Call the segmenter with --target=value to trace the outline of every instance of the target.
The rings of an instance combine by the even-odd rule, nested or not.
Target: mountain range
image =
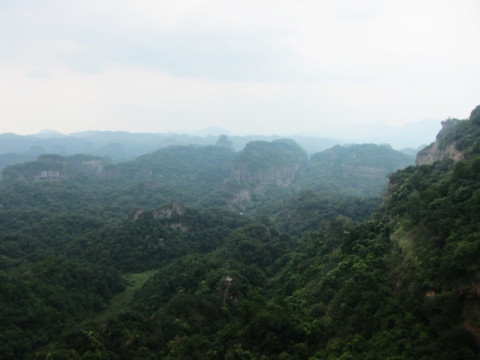
[[[114,161],[98,154],[42,154],[34,160],[5,167],[0,185],[0,359],[290,359],[294,360],[383,359],[479,359],[480,346],[480,106],[472,111],[469,119],[445,121],[434,142],[418,152],[416,159],[385,145],[364,144],[336,145],[311,154],[295,139],[253,139],[237,150],[232,137],[220,136],[208,144],[177,144],[161,147],[128,160]]]

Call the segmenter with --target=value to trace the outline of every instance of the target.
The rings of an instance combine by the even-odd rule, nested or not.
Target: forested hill
[[[478,359],[480,354],[480,143],[477,107],[468,120],[459,120],[454,133],[439,133],[440,149],[454,146],[464,155],[460,158],[442,157],[427,164],[408,167],[390,174],[388,190],[381,204],[365,197],[338,191],[349,176],[338,175],[338,183],[312,189],[301,173],[308,170],[311,162],[295,144],[288,141],[252,144],[247,155],[237,154],[225,146],[204,148],[181,148],[176,159],[174,147],[115,167],[120,175],[117,179],[98,178],[82,171],[74,177],[56,179],[28,178],[18,166],[0,185],[0,359],[323,359]],[[269,148],[267,154],[285,154],[272,168],[300,164],[291,182],[262,183],[257,176],[235,179],[235,169],[242,169],[241,156],[251,156],[259,167],[265,166],[259,148]],[[318,164],[345,153],[350,154],[341,161],[343,170],[368,167],[368,161],[359,159],[362,148],[336,148],[317,158]],[[204,166],[169,161],[192,158],[200,164],[216,151],[215,178],[198,176]],[[225,206],[224,200],[239,192],[251,197],[249,207]],[[379,161],[386,172],[390,161]],[[65,164],[71,160],[47,158]],[[245,169],[256,175],[257,167]]]
[[[357,195],[378,196],[385,185],[388,175],[395,171],[406,167],[413,164],[412,157],[394,150],[387,145],[361,144],[356,144],[348,146],[337,146],[316,154],[312,155],[302,179],[302,183],[307,187],[311,187],[315,189],[327,186],[342,191]]]
[[[438,134],[435,142],[418,153],[416,162],[418,165],[425,164],[431,164],[437,160],[448,159],[460,160],[471,155],[479,152],[479,144],[478,139],[480,136],[480,107],[478,107],[471,112],[469,121],[463,121],[456,119],[449,119],[443,122],[441,131]]]
[[[370,144],[343,146],[337,146],[313,155],[309,159],[304,149],[291,139],[281,139],[270,142],[264,141],[251,141],[241,152],[235,153],[227,137],[221,136],[216,146],[171,146],[139,157],[132,161],[114,164],[107,158],[89,155],[62,156],[58,155],[41,155],[34,161],[9,166],[2,171],[5,182],[10,183],[23,179],[29,181],[96,181],[98,186],[107,186],[111,190],[117,188],[121,191],[127,184],[146,191],[157,189],[167,196],[168,201],[216,203],[232,208],[239,207],[243,208],[255,206],[255,199],[263,201],[263,194],[268,193],[270,197],[283,198],[305,188],[311,188],[320,192],[332,192],[352,195],[377,197],[386,189],[387,175],[395,170],[413,164],[413,158],[388,147]]]
[[[75,133],[67,135],[51,131],[45,131],[38,134],[32,135],[0,134],[0,172],[7,166],[34,160],[40,155],[55,154],[67,157],[78,153],[110,158],[114,163],[130,161],[142,155],[171,146],[187,146],[193,144],[197,146],[206,146],[215,144],[218,136],[208,135],[195,135],[168,133],[158,134],[122,132],[118,131],[90,131]],[[302,145],[310,154],[325,150],[339,142],[338,140],[308,136],[292,136],[296,141]],[[280,137],[276,136],[247,135],[249,136],[230,136],[232,148],[239,152],[247,143],[253,141],[272,141]]]

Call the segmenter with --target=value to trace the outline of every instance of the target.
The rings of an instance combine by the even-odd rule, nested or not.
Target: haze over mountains
[[[228,136],[219,136],[213,145],[169,145],[126,161],[113,162],[110,158],[89,154],[44,154],[33,160],[5,167],[0,185],[0,359],[70,359],[263,360],[414,359],[477,360],[480,353],[480,109],[479,105],[466,120],[451,119],[444,121],[435,141],[420,151],[415,158],[384,145],[366,144],[336,145],[310,155],[294,139],[252,140],[237,152]]]
[[[0,0],[0,149],[0,360],[480,360],[480,104],[480,45],[480,1],[287,0],[237,1],[212,0],[140,1],[28,1]]]
[[[163,134],[143,133],[133,133],[118,131],[90,131],[74,133],[66,135],[53,130],[45,130],[37,134],[28,135],[0,134],[0,171],[8,165],[34,160],[37,156],[45,154],[56,154],[67,156],[81,153],[110,158],[114,162],[133,160],[138,156],[172,145],[214,145],[219,135],[227,134],[232,142],[235,151],[241,151],[250,140],[273,140],[285,137],[276,135],[232,135],[225,129],[216,127],[188,133],[167,133]],[[338,144],[365,143],[389,144],[407,154],[414,156],[421,147],[431,142],[440,127],[440,122],[433,120],[425,120],[417,123],[411,123],[399,128],[379,124],[375,125],[353,125],[348,130],[332,127],[328,137],[314,134],[297,134],[286,137],[293,139],[303,147],[310,155],[327,149]],[[347,138],[344,133],[357,134]]]

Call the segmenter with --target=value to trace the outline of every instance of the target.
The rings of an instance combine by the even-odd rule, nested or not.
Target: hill
[[[405,154],[394,150],[388,146],[369,144],[359,144],[361,145],[337,146],[316,154],[312,155],[308,164],[301,182],[303,186],[310,186],[317,189],[326,188],[330,188],[340,192],[346,192],[351,194],[369,196],[378,196],[385,188],[387,181],[387,176],[396,170],[404,168],[414,163],[414,158]]]
[[[290,185],[306,163],[308,158],[306,152],[296,143],[293,140],[283,139],[271,142],[259,141],[249,142],[236,159],[233,166],[232,177],[236,180],[241,182],[250,183],[258,187],[262,187],[272,184],[283,187]]]
[[[137,157],[171,146],[201,146],[214,145],[218,137],[206,134],[202,135],[166,133],[162,134],[132,133],[117,131],[91,131],[81,132],[65,135],[52,131],[46,131],[38,134],[30,135],[0,134],[0,173],[6,166],[34,160],[38,156],[44,154],[55,154],[63,156],[75,155],[79,153],[107,158],[114,163],[125,162],[133,160]],[[292,136],[310,153],[321,151],[339,142],[338,140],[307,136]],[[250,136],[230,136],[234,151],[240,151],[251,141],[272,141],[280,138],[277,136],[248,135]]]
[[[308,159],[306,153],[293,141],[253,142],[238,154],[224,146],[170,147],[114,166],[116,177],[105,178],[82,162],[103,160],[98,158],[45,156],[32,163],[6,168],[0,188],[0,358],[51,359],[309,359],[477,359],[480,354],[480,268],[477,260],[480,253],[480,159],[477,111],[437,137],[439,150],[454,147],[464,155],[460,158],[444,158],[394,171],[396,161],[403,158],[385,148],[368,145],[332,149]],[[380,178],[378,169],[392,172],[381,205],[373,199],[338,191],[351,185],[351,191],[367,189],[366,183]],[[252,205],[244,211],[217,201],[240,190],[248,191]],[[59,178],[36,178],[37,171],[58,171]],[[205,169],[215,169],[213,178],[198,176]]]

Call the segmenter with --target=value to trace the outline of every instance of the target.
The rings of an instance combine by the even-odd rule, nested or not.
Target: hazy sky
[[[92,129],[149,132],[196,130],[217,125],[236,133],[277,134],[297,133],[324,134],[330,128],[345,127],[345,132],[355,124],[382,123],[397,126],[427,118],[444,119],[450,116],[465,118],[480,101],[480,0],[474,0],[227,0],[138,0],[132,1],[0,0],[0,132],[34,133],[47,128],[67,133]]]

